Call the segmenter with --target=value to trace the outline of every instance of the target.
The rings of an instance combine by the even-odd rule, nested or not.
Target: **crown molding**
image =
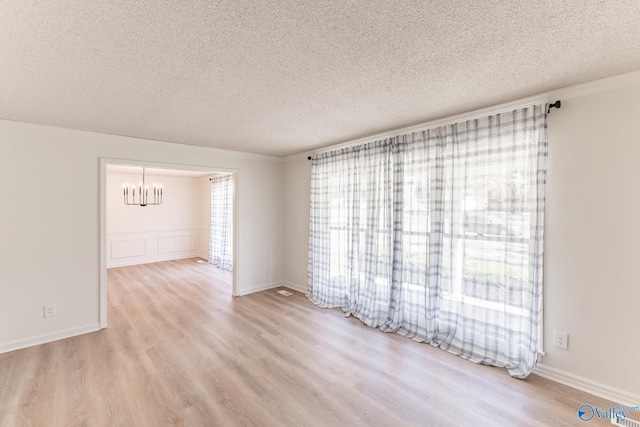
[[[129,144],[133,143],[151,148],[163,147],[169,149],[184,152],[192,152],[208,155],[284,163],[305,159],[309,155],[346,148],[413,132],[419,131],[508,111],[528,105],[539,103],[553,102],[557,99],[567,99],[601,92],[640,83],[640,69],[629,72],[545,92],[540,94],[470,111],[456,115],[441,118],[406,127],[397,128],[389,131],[339,143],[282,157],[244,152],[166,141],[108,133],[66,128],[55,126],[9,120],[0,118],[0,127],[5,126],[17,128],[31,126],[31,130],[52,132],[71,132],[80,135],[88,135],[95,139],[107,139],[111,143]]]
[[[222,149],[167,141],[108,133],[76,129],[26,122],[3,119],[0,118],[0,127],[6,127],[16,129],[23,129],[28,127],[30,132],[48,134],[52,132],[65,134],[71,133],[80,137],[88,137],[94,140],[126,145],[137,144],[135,145],[151,148],[163,148],[180,152],[188,152],[206,155],[275,162],[283,162],[281,157]]]
[[[385,132],[372,135],[365,137],[291,155],[283,158],[285,162],[296,161],[311,155],[351,147],[410,133],[475,119],[512,110],[534,104],[552,102],[558,99],[568,99],[601,92],[640,83],[640,69],[630,72],[548,91],[536,95],[507,102],[429,121],[407,127],[398,128]]]

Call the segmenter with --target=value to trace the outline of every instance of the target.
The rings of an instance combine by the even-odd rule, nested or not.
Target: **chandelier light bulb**
[[[132,185],[132,193],[129,192],[130,187],[129,183],[123,184],[123,189],[124,205],[135,205],[139,206],[158,205],[162,204],[163,195],[162,188],[162,184],[153,183],[153,191],[151,201],[149,198],[149,186],[145,181],[145,169],[143,166],[142,182],[139,182],[138,187],[138,194],[136,197],[136,187]]]

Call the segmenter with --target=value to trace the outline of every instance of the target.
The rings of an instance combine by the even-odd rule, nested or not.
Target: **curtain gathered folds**
[[[233,216],[233,175],[225,175],[217,177],[211,179],[211,223],[209,245],[209,262],[222,269],[232,271],[233,267],[233,246],[232,242]]]
[[[369,326],[388,332],[395,332],[421,342],[426,342],[472,361],[506,368],[514,378],[527,377],[536,365],[542,324],[542,279],[544,200],[546,177],[547,139],[546,109],[543,104],[314,156],[312,160],[311,204],[308,270],[309,300],[322,307],[340,307],[346,315],[356,316]]]

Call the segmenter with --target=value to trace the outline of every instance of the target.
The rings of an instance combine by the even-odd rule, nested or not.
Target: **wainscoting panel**
[[[209,256],[209,242],[210,238],[209,234],[209,230],[201,230],[200,238],[199,253],[200,251],[199,256],[208,260]]]
[[[158,254],[165,254],[177,252],[193,251],[196,247],[195,243],[197,236],[195,235],[188,235],[184,236],[178,236],[162,237],[158,238]]]
[[[130,239],[128,240],[115,240],[111,241],[111,259],[127,258],[145,256],[146,254],[146,239]]]
[[[202,243],[204,232],[200,229],[191,229],[189,230],[160,230],[141,232],[119,233],[107,234],[107,268],[126,266],[202,256],[208,252],[208,237],[206,251],[202,249]]]

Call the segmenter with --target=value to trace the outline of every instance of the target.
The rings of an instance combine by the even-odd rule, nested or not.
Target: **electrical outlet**
[[[46,318],[51,317],[56,315],[56,305],[54,304],[44,305],[44,317]]]
[[[554,347],[555,347],[566,350],[568,349],[568,339],[569,335],[568,334],[564,332],[554,331]]]

